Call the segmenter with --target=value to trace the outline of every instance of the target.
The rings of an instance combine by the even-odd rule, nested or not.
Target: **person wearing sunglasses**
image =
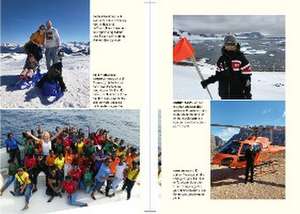
[[[240,45],[236,40],[235,36],[230,34],[225,36],[224,41],[224,45],[222,48],[222,53],[221,57],[217,60],[217,67],[215,75],[210,76],[209,78],[201,82],[203,88],[205,88],[210,84],[214,83],[218,81],[219,85],[218,92],[221,99],[252,99],[251,88],[251,76],[252,70],[251,66],[249,62],[245,56],[240,50]]]

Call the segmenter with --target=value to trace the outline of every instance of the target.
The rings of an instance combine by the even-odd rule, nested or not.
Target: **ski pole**
[[[204,78],[196,62],[196,60],[194,54],[191,58],[193,63],[196,68],[198,74],[201,80],[204,81]],[[208,86],[207,85],[206,89],[208,93],[211,100],[213,100],[213,98],[209,89],[208,90]]]

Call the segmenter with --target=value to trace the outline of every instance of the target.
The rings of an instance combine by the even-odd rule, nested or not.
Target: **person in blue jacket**
[[[14,160],[16,158],[19,164],[21,164],[21,162],[20,151],[18,145],[21,145],[14,137],[13,133],[11,132],[7,134],[7,139],[5,140],[5,144],[7,153],[9,153],[10,159],[10,160]]]

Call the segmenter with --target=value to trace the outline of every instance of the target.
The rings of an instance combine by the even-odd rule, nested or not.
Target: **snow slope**
[[[12,87],[16,82],[25,62],[26,56],[25,54],[13,53],[1,53],[1,60],[0,92],[1,100],[1,108],[70,108],[74,107],[83,108],[89,106],[89,56],[84,54],[75,56],[65,54],[63,61],[63,77],[68,90],[64,95],[64,96],[57,101],[49,105],[41,95],[40,91],[36,88],[32,88],[23,90],[16,90]],[[42,72],[46,72],[45,61],[45,56],[40,63]]]
[[[207,91],[203,89],[200,83],[200,79],[194,66],[173,65],[173,99],[209,99]],[[285,100],[285,72],[253,72],[252,77],[252,99],[257,100]],[[201,61],[197,63],[204,77],[207,78],[211,75],[215,74],[216,66]],[[214,100],[220,99],[218,92],[218,84],[217,82],[214,84],[210,84],[208,87],[212,94]]]

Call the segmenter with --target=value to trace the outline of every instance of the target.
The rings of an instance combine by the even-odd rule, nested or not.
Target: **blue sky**
[[[89,0],[1,0],[1,42],[6,42],[25,43],[29,38],[32,33],[36,31],[39,25],[45,24],[48,19],[52,20],[54,27],[58,30],[63,42],[76,41],[89,41]]]
[[[211,123],[214,123],[230,125],[274,125],[285,126],[285,102],[281,101],[225,101],[223,102],[217,101],[211,103]],[[232,128],[220,128],[212,127],[212,133],[226,139],[239,131],[238,129]]]

